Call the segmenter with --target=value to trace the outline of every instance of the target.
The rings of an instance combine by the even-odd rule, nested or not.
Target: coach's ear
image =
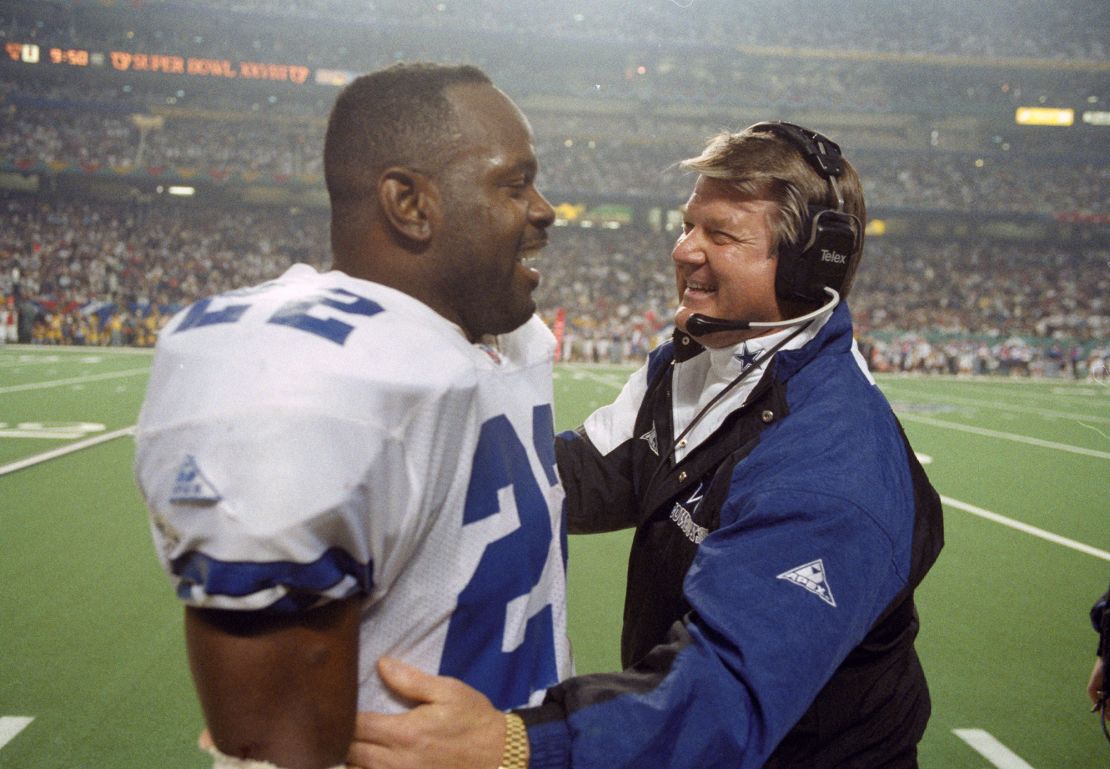
[[[418,171],[402,166],[395,166],[385,170],[380,178],[378,189],[378,203],[385,219],[398,236],[414,245],[425,246],[430,242],[435,231],[435,224],[440,218],[440,197],[438,187],[430,177]]]

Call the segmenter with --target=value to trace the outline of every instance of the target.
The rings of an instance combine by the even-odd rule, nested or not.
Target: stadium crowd
[[[941,1],[927,15],[910,5],[875,13],[866,0],[839,2],[833,21],[802,0],[763,0],[738,6],[725,0],[645,0],[608,4],[539,4],[524,14],[508,12],[500,0],[314,0],[293,4],[264,0],[146,0],[138,17],[126,2],[51,0],[35,4],[0,3],[0,40],[104,50],[160,52],[367,70],[404,58],[467,59],[484,67],[515,96],[527,94],[541,167],[540,186],[555,201],[629,202],[672,209],[686,197],[690,181],[672,166],[740,114],[775,115],[814,108],[863,117],[837,137],[861,172],[871,214],[904,210],[950,215],[1029,214],[1031,219],[1110,222],[1110,172],[1097,128],[1069,132],[1066,146],[1017,130],[987,139],[947,128],[951,115],[1010,114],[1015,105],[1054,102],[1101,104],[1109,19],[1095,0],[1049,5],[1032,0]],[[150,344],[167,314],[198,296],[275,277],[292,261],[328,264],[328,224],[319,208],[169,206],[138,195],[131,204],[9,194],[0,199],[0,297],[8,297],[5,322],[19,312],[22,339],[39,343]],[[0,60],[0,172],[102,178],[172,183],[195,178],[206,184],[271,183],[308,194],[320,193],[323,126],[335,89],[313,84],[222,82],[106,72],[83,79]],[[893,370],[1081,372],[1089,350],[1100,361],[1110,333],[1106,245],[1044,246],[1034,240],[872,238],[851,303],[874,367]],[[674,235],[663,218],[616,229],[561,227],[541,259],[544,281],[536,296],[549,322],[565,316],[564,355],[585,360],[634,360],[668,332],[674,294],[668,256]],[[870,118],[900,111],[913,115],[913,125]]]
[[[168,313],[205,294],[228,290],[278,276],[294,260],[326,266],[328,237],[326,217],[290,217],[289,212],[255,208],[233,210],[185,209],[140,205],[101,204],[87,201],[61,202],[15,197],[4,199],[0,233],[0,296],[18,296],[20,340],[48,344],[152,344],[158,324]]]
[[[1058,98],[1095,104],[1105,97],[1105,70],[1073,72],[1039,68],[1008,70],[973,64],[923,66],[915,63],[830,58],[796,59],[782,52],[720,57],[692,51],[682,62],[670,57],[619,57],[587,67],[584,62],[567,64],[541,49],[539,66],[528,70],[513,60],[486,64],[517,92],[576,97],[599,104],[615,97],[644,105],[661,104],[722,110],[728,107],[756,105],[783,109],[816,108],[871,112],[975,108],[1012,108]],[[214,96],[209,84],[186,79],[166,89],[134,77],[114,90],[109,85],[78,94],[83,101],[107,98],[115,102],[182,105],[242,109],[242,97]],[[372,53],[352,52],[330,65],[336,69],[361,71],[387,65],[400,59],[456,60],[462,53],[442,46],[396,50],[384,46],[371,48]],[[259,85],[266,108],[294,114],[307,114],[334,95],[333,89],[311,83],[298,91],[273,83],[269,88]],[[35,96],[59,97],[59,88],[53,87]],[[211,57],[228,58],[228,49],[213,49]],[[202,56],[192,47],[174,50]]]
[[[286,120],[245,119],[218,121],[184,118],[157,119],[155,128],[143,128],[127,115],[45,108],[10,107],[0,112],[0,162],[11,168],[27,168],[36,163],[61,165],[86,172],[133,169],[173,178],[176,172],[203,173],[213,180],[262,174],[275,178],[296,177],[308,184],[322,184],[322,119]],[[959,211],[1095,214],[1110,216],[1110,167],[1100,161],[1061,163],[998,151],[986,157],[959,152],[856,152],[870,207],[903,207]],[[675,130],[649,139],[621,118],[593,119],[586,126],[559,125],[545,116],[535,122],[544,189],[580,195],[617,195],[682,199],[689,181],[673,170],[674,161],[691,153],[691,143],[716,131],[707,124],[680,141]],[[853,136],[847,135],[842,143],[849,146]]]
[[[174,311],[201,296],[277,277],[293,261],[328,266],[328,224],[325,212],[259,208],[213,209],[193,205],[117,204],[10,196],[3,198],[0,225],[0,295],[19,300],[21,340],[41,344],[152,344],[160,324]],[[1065,362],[1076,376],[1086,370],[1088,356],[1106,357],[1110,335],[1110,248],[1078,250],[1016,244],[907,242],[871,237],[850,303],[876,370],[1040,373],[1062,371]],[[564,355],[568,359],[619,362],[638,359],[669,333],[675,294],[669,256],[675,233],[636,225],[615,229],[570,226],[557,228],[537,264],[544,278],[536,298],[548,323],[565,318]]]
[[[1101,59],[1107,56],[1106,18],[1099,0],[1055,4],[1029,0],[981,0],[973,4],[954,0],[934,0],[927,14],[911,4],[892,4],[878,14],[867,0],[838,1],[834,16],[817,11],[807,0],[759,0],[737,4],[728,0],[635,0],[631,2],[532,4],[525,15],[507,12],[502,0],[305,0],[294,4],[273,0],[143,0],[148,9],[173,13],[207,11],[214,18],[228,18],[229,12],[247,20],[276,19],[335,24],[338,18],[348,25],[396,31],[406,26],[503,35],[566,38],[577,40],[602,39],[609,43],[639,44],[662,41],[672,45],[775,46],[897,53],[1066,59]],[[36,3],[37,9],[10,8],[0,19],[4,26],[44,37],[73,37],[73,17],[85,4],[73,0]],[[125,15],[132,3],[103,0],[98,5]],[[121,26],[121,43],[134,38],[129,26]],[[722,13],[731,17],[728,25],[719,24]]]
[[[36,164],[61,164],[88,172],[97,169],[165,169],[168,176],[173,176],[172,166],[200,170],[214,178],[235,174],[262,173],[273,176],[306,176],[315,184],[322,183],[322,120],[285,122],[245,119],[224,121],[152,118],[152,124],[144,126],[129,114],[77,111],[65,108],[10,107],[0,112],[0,161],[14,167]]]
[[[1066,8],[1035,2],[944,3],[925,15],[907,6],[874,14],[866,2],[838,3],[836,19],[807,11],[803,0],[736,6],[717,0],[634,2],[574,8],[561,3],[530,8],[527,15],[508,12],[500,1],[322,3],[241,3],[147,4],[143,11],[158,21],[148,26],[133,23],[125,8],[61,2],[0,5],[0,40],[96,50],[270,62],[341,71],[369,71],[400,59],[465,60],[479,64],[517,93],[572,95],[602,102],[617,97],[645,104],[822,108],[872,113],[902,110],[1009,107],[1061,97],[1073,102],[1104,98],[1107,21],[1097,3],[1069,2]],[[190,78],[158,99],[175,104],[194,104],[203,86]],[[294,105],[306,97],[275,85],[267,97]],[[1037,66],[997,67],[997,57],[1024,57]],[[289,35],[290,17],[299,17],[298,35]],[[718,14],[726,12],[735,23],[721,26]],[[566,56],[568,46],[582,49],[579,56]],[[309,85],[302,89],[323,91],[332,96],[330,89]],[[738,37],[721,38],[725,28]]]

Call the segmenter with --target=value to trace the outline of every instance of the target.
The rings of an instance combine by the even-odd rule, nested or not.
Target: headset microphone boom
[[[835,289],[825,286],[824,291],[831,297],[827,302],[817,309],[804,315],[780,321],[754,321],[732,320],[711,317],[701,314],[693,314],[686,320],[686,331],[693,336],[698,337],[717,332],[767,328],[786,327],[805,323],[834,308],[839,304],[840,298],[839,294]]]

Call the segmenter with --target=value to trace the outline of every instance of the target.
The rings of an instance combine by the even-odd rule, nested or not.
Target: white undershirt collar
[[[707,404],[750,366],[755,366],[755,370],[747,372],[743,380],[709,410],[686,436],[675,446],[674,458],[677,463],[715,432],[729,414],[743,406],[773,359],[773,354],[756,363],[764,352],[783,342],[778,351],[799,349],[816,337],[833,313],[831,309],[810,322],[808,326],[791,339],[786,339],[797,331],[797,326],[787,327],[762,336],[722,348],[706,348],[706,353],[682,362],[675,362],[672,381],[672,407],[673,435],[679,436]]]

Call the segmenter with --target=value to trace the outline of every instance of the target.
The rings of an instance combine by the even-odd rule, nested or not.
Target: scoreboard
[[[160,52],[140,52],[113,50],[105,52],[78,48],[44,47],[34,43],[6,42],[4,48],[7,60],[24,65],[54,67],[94,68],[119,72],[155,73],[192,78],[212,78],[254,81],[283,82],[299,85],[310,83],[332,86],[341,86],[352,80],[356,73],[331,69],[313,69],[302,64],[266,62],[233,58],[208,58]]]

